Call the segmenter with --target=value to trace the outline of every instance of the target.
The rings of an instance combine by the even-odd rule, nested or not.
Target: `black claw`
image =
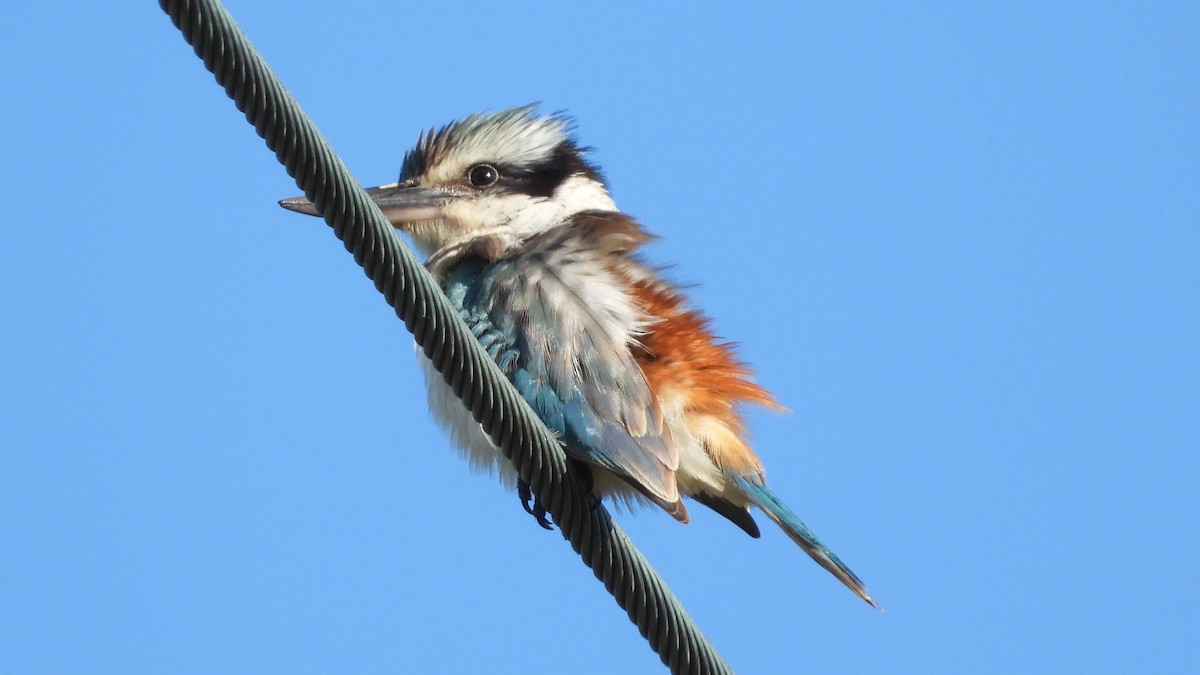
[[[547,517],[547,513],[545,509],[540,506],[540,504],[535,501],[534,514],[536,520],[540,526],[546,530],[553,530],[553,525]]]
[[[532,493],[529,485],[523,480],[518,478],[517,485],[518,495],[523,507],[529,514],[533,515],[540,526],[547,530],[553,530],[551,522],[546,518],[547,512],[543,505]]]

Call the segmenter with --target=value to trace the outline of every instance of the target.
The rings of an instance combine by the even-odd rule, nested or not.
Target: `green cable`
[[[476,341],[426,271],[402,243],[392,227],[358,185],[325,140],[217,0],[159,0],[163,9],[276,156],[406,325],[426,355],[550,513],[565,538],[604,585],[673,674],[730,673],[730,669],[687,614],[675,596],[602,506],[591,501],[559,444]]]

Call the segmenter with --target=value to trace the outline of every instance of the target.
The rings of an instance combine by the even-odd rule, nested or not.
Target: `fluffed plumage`
[[[715,337],[704,314],[688,306],[682,293],[639,257],[638,250],[649,238],[637,221],[617,209],[597,168],[588,162],[563,116],[539,116],[529,107],[476,115],[424,134],[405,157],[399,183],[369,190],[387,216],[430,257],[426,264],[472,331],[528,403],[562,442],[569,456],[591,467],[595,495],[635,502],[649,500],[685,524],[689,516],[681,497],[689,497],[717,512],[754,537],[761,535],[749,508],[758,507],[817,562],[867,602],[876,606],[860,581],[767,486],[762,463],[747,444],[741,408],[747,404],[780,408],[771,394],[753,382],[750,369],[736,358],[733,346]],[[497,472],[511,486],[517,475],[422,354],[433,412],[475,468]],[[283,201],[287,207],[305,211],[302,199]]]

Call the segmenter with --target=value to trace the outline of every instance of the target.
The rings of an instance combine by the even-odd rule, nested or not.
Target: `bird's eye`
[[[468,173],[468,180],[474,187],[481,188],[487,187],[497,182],[499,178],[499,173],[495,167],[487,164],[480,164],[471,168]]]

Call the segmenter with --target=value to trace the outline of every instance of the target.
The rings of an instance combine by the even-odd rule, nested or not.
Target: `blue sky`
[[[419,131],[471,112],[534,102],[571,112],[622,207],[662,238],[650,249],[750,361],[792,414],[751,413],[755,442],[775,489],[855,569],[887,611],[868,609],[771,527],[757,541],[700,508],[687,528],[653,510],[618,518],[738,672],[1182,672],[1197,668],[1200,373],[1200,13],[1192,3],[862,7],[601,4],[579,7],[376,2],[270,4],[237,1],[228,7],[364,184],[389,183]],[[153,2],[57,11],[15,4],[0,27],[3,176],[9,204],[0,259],[0,670],[11,672],[662,672],[654,654],[557,533],[544,533],[491,478],[471,474],[429,418],[409,335],[325,226],[275,206],[297,189]]]

